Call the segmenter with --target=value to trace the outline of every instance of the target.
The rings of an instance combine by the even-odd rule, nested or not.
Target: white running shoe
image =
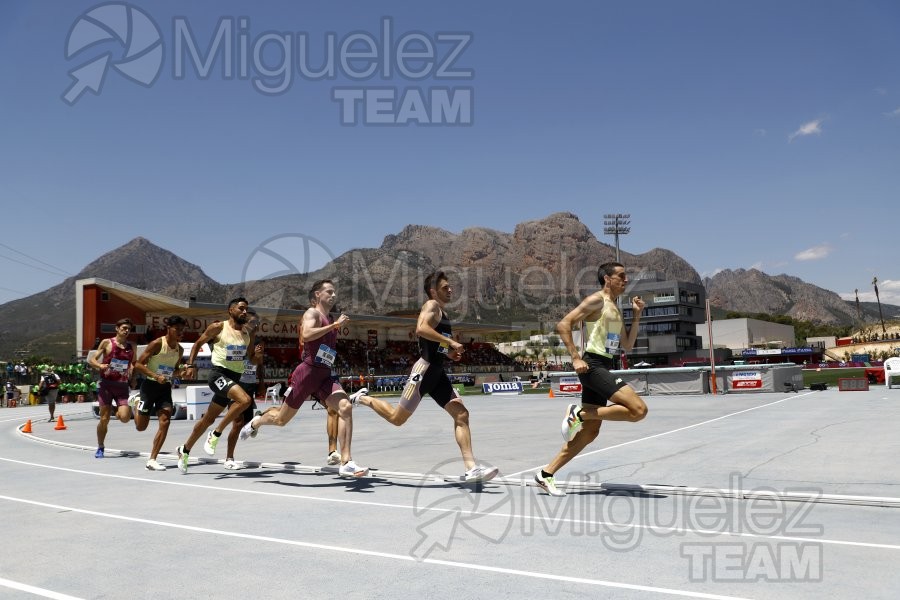
[[[178,459],[178,466],[182,473],[186,474],[188,470],[189,453],[184,452],[184,446],[178,446],[176,450],[177,455]]]
[[[366,476],[369,472],[369,468],[357,466],[354,461],[350,460],[339,468],[339,476],[346,478],[357,478]]]
[[[561,432],[563,439],[567,442],[571,441],[582,427],[584,421],[577,415],[581,411],[581,407],[575,404],[568,404],[566,411],[566,415],[561,424]]]
[[[499,473],[499,469],[495,467],[489,467],[482,465],[477,465],[465,472],[461,479],[462,483],[479,483],[488,481],[494,478]]]
[[[228,458],[224,463],[224,468],[228,470],[238,470],[241,468],[236,461],[232,458]]]
[[[333,451],[328,455],[327,460],[327,466],[336,466],[340,464],[341,460],[341,456],[337,451]]]
[[[215,454],[216,448],[219,441],[220,437],[214,435],[214,432],[210,431],[204,444],[204,452],[211,456]]]
[[[257,432],[253,425],[254,417],[244,425],[240,431],[239,436],[239,440],[245,440],[251,437],[256,437]]]
[[[540,471],[534,474],[534,482],[551,496],[559,497],[566,496],[565,492],[556,487],[554,476],[542,477]]]
[[[166,470],[166,467],[158,462],[154,459],[150,459],[146,462],[145,467],[147,470],[158,471],[162,471]]]
[[[361,396],[368,395],[368,388],[364,387],[358,390],[350,395],[349,399],[352,405],[356,406],[359,402],[359,399]]]

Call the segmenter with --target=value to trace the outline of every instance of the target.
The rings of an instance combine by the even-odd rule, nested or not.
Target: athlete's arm
[[[304,313],[301,325],[301,341],[304,343],[316,340],[324,336],[330,331],[338,329],[350,320],[348,316],[342,313],[334,322],[328,325],[320,326],[320,313],[318,309],[314,308],[310,308]]]
[[[416,335],[430,341],[441,343],[447,343],[454,352],[462,352],[463,348],[462,344],[454,340],[439,333],[435,328],[439,323],[441,319],[441,309],[439,304],[434,300],[428,300],[423,306],[418,317],[416,329]]]
[[[221,333],[224,327],[224,322],[220,321],[215,321],[206,328],[206,329],[194,343],[191,348],[189,356],[188,363],[185,367],[185,372],[186,376],[196,374],[196,369],[195,362],[197,355],[205,343],[216,340]]]
[[[109,350],[110,343],[108,339],[104,339],[99,345],[97,350],[89,361],[90,366],[101,371],[108,368],[108,364],[99,362],[101,359],[106,357]]]
[[[143,374],[146,378],[151,379],[159,383],[164,383],[166,379],[162,376],[151,371],[147,365],[152,356],[158,354],[162,346],[162,338],[157,338],[147,346],[135,365],[135,370],[139,373]]]
[[[573,366],[578,373],[587,372],[587,365],[583,360],[580,352],[574,343],[572,333],[577,324],[585,320],[589,316],[601,313],[605,300],[601,292],[596,292],[586,298],[574,309],[567,314],[557,325],[557,331],[572,359]]]

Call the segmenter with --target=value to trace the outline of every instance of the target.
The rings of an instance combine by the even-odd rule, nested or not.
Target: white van
[[[189,381],[181,380],[177,387],[173,387],[172,394],[174,405],[172,419],[187,419],[187,394],[188,388],[197,387],[209,390],[207,380],[211,366],[211,352],[208,344],[204,344],[194,361],[197,371],[196,379]],[[186,360],[193,346],[193,342],[180,342]],[[95,418],[99,418],[100,414],[99,402],[95,400],[92,404],[92,411]],[[146,345],[138,345],[136,351],[136,361],[146,349]],[[133,389],[129,395],[129,402],[139,396],[139,389]],[[88,354],[89,358],[97,351],[93,350]]]

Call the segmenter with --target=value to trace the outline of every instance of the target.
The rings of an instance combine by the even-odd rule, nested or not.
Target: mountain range
[[[322,268],[308,273],[293,272],[273,278],[232,283],[217,283],[199,268],[140,236],[98,258],[74,276],[42,292],[4,304],[0,316],[0,358],[10,358],[20,349],[68,361],[74,352],[76,279],[98,277],[185,300],[192,297],[201,302],[222,302],[242,294],[254,305],[284,308],[304,308],[310,282],[327,277],[335,280],[342,311],[360,314],[404,314],[417,310],[424,298],[423,276],[437,268],[446,270],[454,286],[454,300],[449,309],[455,319],[493,323],[544,324],[556,321],[576,304],[576,299],[597,288],[596,268],[600,263],[616,259],[616,248],[599,241],[575,214],[560,212],[543,219],[519,223],[511,234],[485,228],[468,228],[457,234],[432,226],[408,225],[398,233],[386,236],[380,247],[354,249],[334,258]],[[643,272],[704,285],[712,306],[727,311],[789,315],[794,318],[826,324],[847,325],[858,323],[855,305],[840,298],[837,294],[788,275],[771,276],[754,269],[725,270],[703,279],[689,263],[670,250],[657,248],[641,254],[618,253],[633,278]],[[861,303],[864,321],[879,319],[875,303]],[[898,314],[900,307],[882,304],[885,314]]]

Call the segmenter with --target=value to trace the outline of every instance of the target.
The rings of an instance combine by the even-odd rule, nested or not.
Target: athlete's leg
[[[465,466],[467,471],[476,465],[472,449],[471,434],[469,423],[469,412],[460,400],[455,399],[445,404],[444,409],[454,418],[454,433],[456,441],[460,449]]]
[[[238,385],[232,385],[227,392],[227,398],[232,401],[226,413],[214,430],[214,435],[219,437],[227,426],[245,411],[250,405],[252,400],[245,390]]]
[[[369,406],[380,416],[395,426],[400,426],[404,424],[413,413],[399,405],[392,405],[386,401],[381,399],[369,396],[360,396],[359,403],[365,406]]]
[[[599,421],[603,420],[637,422],[645,418],[648,411],[647,405],[638,395],[632,387],[625,385],[609,397],[611,405],[606,406],[583,406],[580,415],[583,421]]]
[[[597,438],[602,421],[596,420],[585,421],[582,427],[571,441],[565,443],[559,452],[554,458],[543,470],[552,475],[573,459],[589,444]],[[600,408],[595,406],[588,406],[588,410]]]
[[[339,419],[338,412],[330,407],[326,406],[327,411],[326,428],[326,432],[328,440],[328,454],[330,454],[337,451],[338,433],[338,425]]]
[[[151,461],[156,459],[166,439],[170,424],[171,408],[167,406],[157,411],[158,423],[158,429],[154,437],[150,457]],[[137,415],[141,413],[136,413],[136,421]]]
[[[105,438],[107,434],[110,417],[110,411],[111,407],[108,405],[101,404],[99,409],[100,411],[100,418],[96,428],[97,436],[98,448],[104,448]]]
[[[193,446],[210,427],[225,408],[224,404],[219,404],[214,396],[213,400],[209,405],[207,410],[201,418],[196,423],[183,446],[186,453],[190,453]]]
[[[325,405],[337,414],[337,438],[341,456],[341,463],[347,463],[352,457],[351,449],[352,441],[352,431],[353,427],[352,418],[352,406],[345,392],[339,391],[333,393],[326,398]]]
[[[291,408],[286,402],[277,407],[271,407],[261,415],[254,417],[251,421],[253,429],[258,429],[264,425],[272,425],[282,427],[286,425],[296,414],[300,408]]]

